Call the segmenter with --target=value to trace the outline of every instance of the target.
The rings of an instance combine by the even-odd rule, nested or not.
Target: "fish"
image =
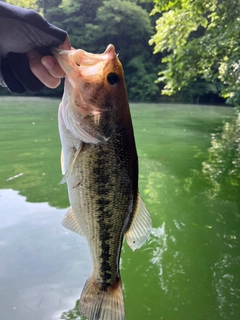
[[[79,303],[80,314],[91,320],[125,320],[125,311],[123,293],[120,271],[120,255],[124,237],[128,245],[133,251],[143,245],[151,233],[151,220],[150,215],[138,191],[138,158],[122,65],[115,51],[114,45],[110,44],[103,53],[99,54],[90,53],[80,49],[65,50],[53,49],[53,53],[65,74],[64,91],[58,114],[59,131],[62,148],[61,159],[61,165],[63,177],[62,182],[67,184],[70,207],[61,224],[68,229],[85,237],[88,243],[92,260],[92,271],[82,291]]]

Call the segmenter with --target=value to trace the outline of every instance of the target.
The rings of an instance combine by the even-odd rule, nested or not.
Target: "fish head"
[[[53,53],[65,73],[65,94],[67,94],[69,103],[68,104],[69,111],[75,116],[81,126],[89,133],[96,136],[100,140],[106,140],[115,130],[123,119],[129,116],[129,109],[126,89],[124,79],[124,75],[122,66],[114,47],[111,43],[102,54],[95,54],[87,52],[81,49],[63,50],[54,49]]]

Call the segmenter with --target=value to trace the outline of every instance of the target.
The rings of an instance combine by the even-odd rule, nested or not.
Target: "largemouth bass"
[[[125,316],[123,295],[119,267],[121,249],[124,235],[130,248],[134,250],[142,246],[148,237],[151,229],[151,221],[150,216],[138,192],[138,160],[122,66],[117,56],[113,45],[109,45],[103,54],[93,54],[80,50],[53,50],[54,54],[65,73],[65,85],[63,97],[59,109],[59,129],[62,148],[61,162],[63,176],[63,182],[67,182],[69,199],[71,206],[63,221],[63,226],[84,236],[87,240],[91,254],[93,267],[92,272],[83,289],[79,303],[80,313],[90,320],[124,320]]]

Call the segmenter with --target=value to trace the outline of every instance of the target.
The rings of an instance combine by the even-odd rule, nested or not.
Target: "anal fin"
[[[67,213],[64,217],[64,218],[62,222],[63,227],[67,228],[69,230],[79,234],[85,237],[85,236],[76,218],[72,209],[72,207],[70,207],[69,211]]]
[[[137,205],[136,208],[131,225],[130,226],[125,235],[126,240],[129,246],[132,250],[133,251],[141,247],[145,242],[149,236],[152,227],[151,218],[149,213],[142,199],[138,193]]]

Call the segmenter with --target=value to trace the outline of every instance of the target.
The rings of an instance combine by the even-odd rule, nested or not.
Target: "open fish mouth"
[[[109,61],[113,60],[117,58],[117,54],[115,53],[115,49],[113,45],[109,44],[106,49],[102,54],[93,54],[85,51],[81,49],[77,50],[71,49],[73,50],[63,50],[56,48],[52,48],[52,52],[55,57],[63,70],[67,75],[70,73],[78,70],[78,76],[84,76],[99,75],[101,78],[102,72],[102,65]],[[111,85],[115,85],[118,81],[118,75],[114,72],[110,72],[107,77],[108,80]]]

